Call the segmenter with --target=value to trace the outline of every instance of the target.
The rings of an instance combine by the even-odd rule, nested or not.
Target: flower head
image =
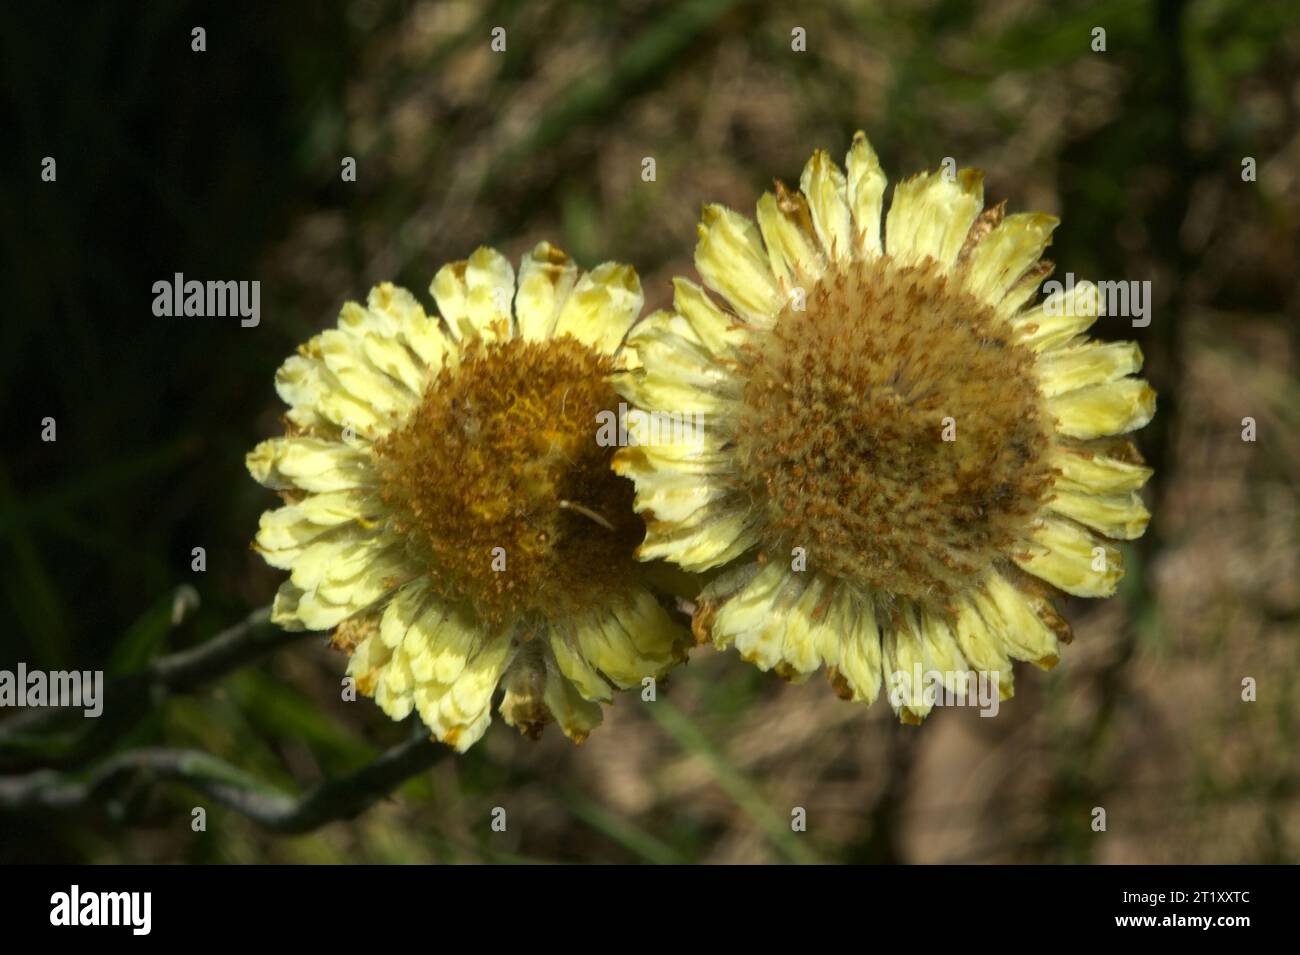
[[[1135,343],[1097,344],[1084,335],[1098,314],[1097,288],[1086,282],[1030,306],[1052,266],[1040,258],[1058,221],[1040,213],[1005,215],[1002,204],[984,211],[981,173],[920,174],[898,184],[881,232],[885,176],[866,137],[858,133],[842,170],[821,150],[811,156],[796,193],[779,184],[757,204],[757,223],[720,205],[705,207],[694,261],[707,289],[678,278],[673,311],[654,314],[631,330],[626,347],[635,357],[615,379],[621,393],[646,411],[701,413],[705,440],[626,448],[617,454],[614,467],[637,483],[636,506],[648,523],[641,558],[667,558],[694,572],[723,568],[702,594],[695,618],[696,635],[797,680],[825,665],[840,695],[870,702],[884,683],[902,719],[919,722],[933,704],[903,682],[917,669],[942,675],[948,690],[975,672],[996,672],[1003,696],[1010,695],[1012,658],[1053,666],[1070,631],[1051,603],[1056,594],[1110,596],[1122,574],[1119,552],[1108,540],[1140,537],[1149,518],[1137,492],[1150,474],[1129,442],[1115,437],[1142,427],[1154,412],[1154,392],[1136,373],[1142,357]]]
[[[614,449],[596,443],[597,417],[618,403],[608,378],[616,369],[615,351],[644,303],[634,270],[609,262],[584,275],[563,253],[544,242],[523,258],[518,276],[504,257],[486,247],[438,272],[430,288],[443,317],[429,317],[411,293],[386,283],[373,290],[366,305],[348,303],[334,328],[315,336],[276,375],[276,390],[289,406],[284,437],[264,441],[247,458],[254,479],[281,492],[286,506],[264,513],[254,545],[271,565],[292,572],[276,596],[272,619],[286,628],[334,629],[334,643],[352,653],[348,671],[394,720],[416,712],[439,739],[463,751],[483,735],[497,687],[505,690],[501,710],[507,722],[534,737],[551,720],[578,742],[597,724],[613,690],[662,674],[683,656],[681,634],[641,579],[633,554],[644,532],[632,508],[632,486],[609,468]]]

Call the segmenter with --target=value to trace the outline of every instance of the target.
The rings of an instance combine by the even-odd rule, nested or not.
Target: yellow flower
[[[702,593],[694,622],[697,638],[736,648],[746,660],[798,680],[825,665],[838,693],[870,702],[884,685],[902,720],[917,723],[932,706],[909,675],[938,673],[951,693],[974,672],[998,673],[1001,696],[1010,696],[1012,658],[1051,667],[1071,633],[1050,602],[1058,592],[1093,597],[1112,595],[1122,574],[1119,551],[1105,539],[1140,537],[1149,517],[1137,492],[1151,474],[1123,434],[1142,427],[1153,415],[1155,395],[1137,373],[1142,359],[1135,343],[1092,343],[1084,334],[1098,315],[1097,287],[1084,282],[1028,307],[1052,265],[1039,259],[1058,220],[1043,214],[1004,215],[1002,205],[984,211],[981,172],[919,174],[899,184],[881,230],[885,176],[865,135],[856,135],[843,171],[821,150],[811,156],[796,193],[780,185],[757,202],[757,222],[715,204],[705,208],[694,263],[711,295],[685,278],[675,281],[674,311],[651,314],[627,337],[628,370],[615,377],[616,388],[639,408],[632,434],[647,439],[616,454],[614,468],[637,483],[636,506],[648,523],[640,558],[667,558],[694,572],[723,568]],[[649,429],[653,413],[701,416],[704,434],[664,438]]]
[[[280,491],[286,506],[263,513],[254,546],[272,566],[292,572],[274,600],[273,620],[288,629],[335,630],[334,643],[352,653],[348,673],[396,721],[416,712],[437,738],[464,751],[484,734],[498,685],[505,691],[500,710],[507,722],[534,737],[550,719],[579,743],[598,722],[612,691],[661,675],[682,657],[682,635],[641,580],[633,552],[644,531],[632,508],[633,487],[609,468],[614,448],[597,444],[597,417],[618,403],[609,381],[618,345],[643,307],[642,289],[632,268],[609,262],[584,275],[564,253],[543,242],[522,260],[517,278],[507,259],[487,247],[437,272],[430,289],[443,318],[429,317],[411,293],[386,283],[372,290],[366,305],[347,303],[335,328],[317,335],[285,362],[276,375],[277,392],[288,405],[285,436],[265,441],[247,456],[248,469],[261,484]]]

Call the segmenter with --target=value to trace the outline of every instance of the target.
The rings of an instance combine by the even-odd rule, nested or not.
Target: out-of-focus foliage
[[[774,176],[793,184],[813,147],[843,153],[855,128],[867,129],[892,179],[952,158],[985,169],[988,200],[1062,216],[1050,257],[1080,279],[1151,279],[1155,302],[1149,328],[1103,319],[1098,335],[1140,340],[1161,408],[1140,442],[1156,469],[1151,530],[1126,556],[1131,571],[1119,599],[1067,607],[1077,638],[1053,673],[1017,672],[1017,696],[992,720],[968,710],[939,711],[922,730],[897,726],[883,701],[868,710],[838,701],[820,679],[795,687],[701,648],[653,705],[627,694],[584,747],[551,733],[534,745],[498,723],[468,758],[447,760],[359,819],[293,838],[264,835],[236,815],[212,810],[206,834],[190,832],[191,794],[172,787],[126,792],[103,812],[3,821],[2,857],[107,861],[1127,861],[1295,861],[1300,850],[1300,680],[1300,345],[1296,282],[1300,228],[1300,13],[1293,4],[1244,0],[781,3],[774,0],[364,2],[337,4],[43,6],[10,13],[0,44],[9,125],[0,180],[6,343],[0,351],[0,583],[6,615],[0,666],[129,668],[154,653],[195,643],[269,600],[279,577],[246,548],[268,496],[243,473],[243,452],[277,428],[272,373],[285,354],[379,280],[395,279],[423,296],[436,266],[492,242],[513,257],[547,237],[589,265],[612,258],[638,265],[651,309],[668,303],[672,275],[690,274],[696,216],[704,200],[748,210]],[[348,770],[404,736],[370,704],[339,701],[340,656],[309,639],[194,696],[167,700],[130,741],[201,747],[271,782],[298,787]],[[173,275],[262,280],[262,324],[153,318],[151,284]],[[172,629],[168,593],[185,581],[199,589],[202,609]],[[58,158],[58,184],[39,182],[41,157]],[[43,416],[58,419],[58,443],[38,441]],[[508,809],[507,833],[488,829],[492,806]],[[207,573],[190,572],[192,547],[207,548]],[[807,809],[808,832],[789,831],[794,806]],[[357,182],[340,182],[342,157],[356,157]],[[192,27],[207,29],[207,53],[190,51]],[[1258,420],[1259,442],[1241,442],[1244,416]],[[1243,678],[1258,681],[1258,703],[1241,702]],[[507,51],[490,50],[492,27],[507,28]],[[1094,806],[1107,808],[1107,833],[1090,829]],[[1242,182],[1243,158],[1255,158],[1259,181]],[[791,51],[793,28],[806,29],[807,52]],[[645,156],[656,158],[657,181],[641,180]],[[1092,51],[1094,28],[1106,29],[1106,52]]]

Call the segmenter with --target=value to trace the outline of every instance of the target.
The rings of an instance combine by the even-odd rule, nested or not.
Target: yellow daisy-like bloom
[[[715,204],[705,207],[694,261],[707,289],[678,278],[673,310],[648,316],[627,337],[632,359],[615,386],[644,412],[699,414],[704,436],[678,441],[652,432],[653,414],[633,416],[642,445],[619,451],[614,467],[634,480],[647,534],[638,556],[669,559],[692,571],[725,568],[701,595],[694,622],[697,639],[735,646],[745,659],[797,681],[824,665],[839,694],[870,702],[883,686],[903,720],[919,723],[935,702],[911,676],[938,673],[953,694],[976,672],[997,672],[1002,698],[1010,696],[1012,658],[1052,667],[1071,632],[1050,602],[1060,592],[1096,598],[1113,594],[1122,573],[1120,554],[1107,539],[1140,537],[1150,517],[1137,493],[1151,473],[1122,435],[1142,427],[1154,414],[1154,392],[1136,373],[1142,357],[1135,343],[1093,343],[1084,334],[1099,314],[1097,289],[1086,282],[1027,307],[1053,266],[1040,259],[1058,220],[1040,213],[1005,215],[1002,204],[984,211],[981,172],[919,174],[898,184],[881,231],[885,176],[865,135],[858,133],[842,170],[821,150],[806,164],[797,193],[779,185],[757,203],[757,222]]]
[[[598,722],[612,691],[664,673],[683,656],[683,634],[645,586],[633,553],[644,531],[632,508],[633,487],[609,468],[614,448],[597,444],[597,419],[619,401],[609,382],[619,344],[644,305],[638,277],[630,267],[609,262],[584,275],[562,252],[543,242],[523,258],[518,275],[503,256],[487,247],[439,271],[430,286],[443,320],[428,316],[411,293],[387,283],[373,289],[366,304],[345,304],[336,328],[317,335],[285,362],[276,375],[276,390],[289,407],[285,436],[262,442],[246,459],[253,478],[282,494],[286,506],[263,513],[254,546],[273,567],[292,571],[275,598],[272,620],[289,629],[334,630],[334,643],[352,653],[348,673],[396,721],[416,711],[436,737],[463,752],[484,734],[497,686],[505,690],[500,709],[507,722],[533,737],[552,719],[579,743]]]

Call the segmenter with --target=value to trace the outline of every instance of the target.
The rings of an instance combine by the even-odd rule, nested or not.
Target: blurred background
[[[1129,573],[1116,600],[1065,606],[1077,636],[1054,671],[1017,670],[1017,695],[991,720],[970,709],[938,710],[922,729],[898,726],[883,699],[868,709],[839,701],[821,678],[797,687],[700,647],[652,706],[625,694],[581,748],[551,729],[534,744],[497,721],[467,757],[444,759],[358,818],[295,836],[273,835],[175,784],[132,780],[74,812],[0,813],[0,860],[116,862],[1296,862],[1300,857],[1300,333],[1297,286],[1300,215],[1300,6],[1244,0],[785,3],[772,0],[357,2],[344,3],[39,5],[9,12],[0,43],[6,131],[0,192],[5,344],[0,350],[0,602],[0,667],[136,669],[154,655],[195,645],[269,602],[281,577],[248,549],[260,511],[275,503],[244,471],[244,452],[279,429],[272,375],[281,360],[377,282],[392,279],[424,298],[436,267],[490,242],[514,259],[546,237],[589,266],[614,258],[640,268],[649,309],[668,304],[672,275],[690,275],[699,206],[715,200],[747,212],[775,176],[793,185],[814,147],[842,157],[856,128],[867,130],[892,181],[951,157],[986,170],[986,201],[1062,217],[1051,252],[1060,278],[1152,281],[1150,327],[1103,318],[1094,334],[1141,341],[1160,410],[1138,442],[1155,468],[1148,535],[1125,551]],[[161,700],[123,740],[70,762],[44,743],[0,755],[0,773],[54,767],[75,777],[121,748],[153,744],[205,750],[290,793],[357,768],[407,735],[368,701],[339,701],[343,657],[312,636],[192,693]],[[236,319],[155,319],[151,284],[173,275],[262,281],[261,326],[243,330]],[[178,626],[170,622],[175,589],[190,584],[202,601]],[[209,806],[207,833],[190,831],[191,806]],[[508,832],[489,831],[494,806],[508,809]],[[790,832],[791,808],[807,809],[807,833]],[[57,183],[40,181],[42,157],[57,158]],[[39,440],[43,417],[57,419],[57,443]],[[1107,832],[1092,831],[1092,807],[1107,809]],[[207,572],[191,571],[193,547],[206,548]],[[356,182],[341,182],[342,158],[356,158]],[[192,28],[205,28],[207,52],[191,51]],[[1245,416],[1257,421],[1258,441],[1241,440]],[[656,182],[642,181],[643,157],[656,159]],[[1257,681],[1257,702],[1242,702],[1244,678]],[[506,52],[489,47],[496,26],[506,28]],[[791,50],[794,28],[806,30],[806,52]]]

